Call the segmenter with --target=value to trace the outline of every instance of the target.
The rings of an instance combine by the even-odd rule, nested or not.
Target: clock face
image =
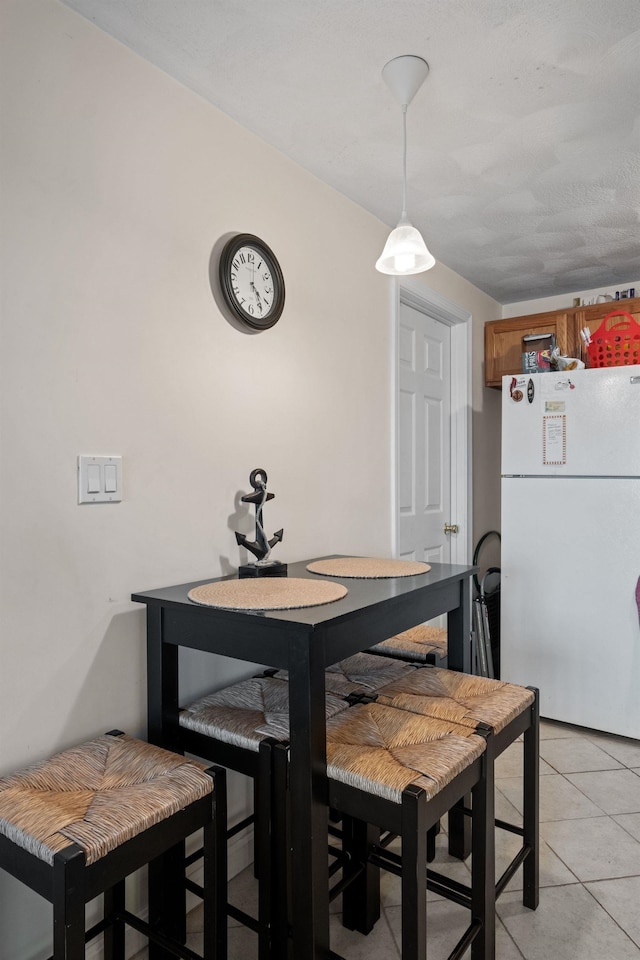
[[[255,329],[266,329],[274,325],[281,315],[284,305],[284,281],[277,259],[269,247],[258,238],[248,234],[241,234],[229,241],[223,251],[220,262],[220,276],[222,291],[226,301],[236,318]]]

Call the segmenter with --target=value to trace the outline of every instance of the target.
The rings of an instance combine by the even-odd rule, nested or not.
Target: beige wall
[[[133,734],[145,733],[144,610],[129,601],[131,591],[228,573],[240,559],[232,531],[253,529],[238,500],[253,466],[265,467],[276,499],[265,512],[268,529],[286,528],[277,556],[290,561],[331,552],[388,554],[391,549],[390,282],[372,268],[389,229],[55,0],[4,0],[2,8],[3,210],[1,549],[2,616],[0,689],[1,773],[117,725]],[[212,249],[226,233],[250,231],[263,237],[279,255],[287,285],[287,307],[277,327],[256,336],[242,334],[225,321],[212,298],[208,277]],[[482,386],[482,323],[498,315],[498,305],[440,264],[419,281],[471,311],[473,320],[475,518],[478,531],[497,520],[498,494],[492,471],[499,441],[489,425],[498,398]],[[19,886],[3,879],[0,900],[3,959],[47,955],[48,914]],[[77,505],[76,458],[79,453],[123,455],[125,499],[120,504]],[[186,656],[186,671],[193,692],[248,671],[247,665]],[[243,786],[235,785],[231,805],[239,811],[247,801]],[[15,920],[21,911],[29,914],[28,933]]]

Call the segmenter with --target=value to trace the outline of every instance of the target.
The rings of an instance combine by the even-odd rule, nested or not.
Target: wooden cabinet
[[[486,322],[485,327],[485,386],[501,388],[501,376],[521,374],[522,368],[522,337],[528,334],[541,333],[554,333],[562,354],[579,358],[587,362],[587,352],[580,334],[581,329],[588,326],[592,333],[598,328],[606,316],[616,309],[628,312],[640,323],[640,297],[595,305]]]
[[[501,387],[501,376],[519,374],[522,370],[522,336],[537,333],[555,333],[556,341],[563,353],[567,352],[569,343],[573,341],[573,333],[570,329],[572,310],[531,315],[523,317],[492,321],[485,323],[485,386]]]

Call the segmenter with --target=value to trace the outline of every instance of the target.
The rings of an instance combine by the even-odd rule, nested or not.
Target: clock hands
[[[253,279],[250,283],[250,286],[256,298],[257,307],[262,312],[263,308],[261,297],[255,286]]]

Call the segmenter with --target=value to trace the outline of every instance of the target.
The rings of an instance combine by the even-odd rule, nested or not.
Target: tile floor
[[[534,913],[521,904],[519,874],[514,877],[497,904],[497,960],[640,960],[640,742],[547,721],[541,721],[541,824],[540,905]],[[331,924],[332,948],[349,960],[399,960],[399,881],[386,873],[382,883],[382,916],[368,938],[346,930],[340,924],[339,902],[334,903]],[[429,960],[444,960],[467,923],[466,909],[429,895]],[[521,806],[521,743],[515,743],[499,758],[496,773],[498,817],[516,820]],[[235,924],[229,924],[229,960],[256,960],[256,935]],[[240,906],[253,903],[256,885],[250,868],[230,882],[230,898]],[[497,873],[502,873],[520,839],[499,830],[497,837]],[[438,867],[467,882],[469,866],[449,859],[445,851],[447,838],[439,836]],[[189,916],[190,946],[198,951],[199,910]]]

